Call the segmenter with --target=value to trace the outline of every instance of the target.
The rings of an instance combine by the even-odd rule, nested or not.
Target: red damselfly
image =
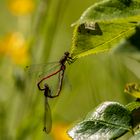
[[[45,99],[44,114],[44,127],[43,131],[46,131],[44,132],[49,133],[51,130],[52,125],[51,112],[48,102],[48,98],[54,98],[60,95],[60,94],[62,87],[63,80],[66,67],[66,62],[70,63],[69,64],[74,60],[70,57],[70,53],[69,52],[65,52],[63,57],[59,60],[58,65],[59,63],[59,66],[57,70],[50,73],[45,76],[38,81],[40,82],[37,82],[37,86],[39,90],[44,92]],[[56,93],[53,93],[52,95],[52,89],[51,91],[50,87],[48,83],[48,80],[52,77],[53,77],[58,74],[58,84],[57,88]],[[29,66],[25,67],[30,71],[30,69],[32,74],[32,70],[35,70],[36,72],[36,68],[34,68],[38,65],[33,65],[35,66]],[[48,64],[43,64],[43,66],[39,65],[37,66],[41,66],[40,68],[44,67],[44,66]],[[52,63],[52,65],[54,64],[56,63]]]
[[[40,91],[44,91],[45,87],[46,86],[41,87],[41,83],[46,80],[55,75],[60,74],[58,76],[59,82],[58,83],[58,87],[56,92],[55,95],[51,96],[50,97],[50,98],[54,98],[58,96],[59,96],[60,93],[62,88],[62,84],[64,76],[65,68],[66,70],[66,64],[65,66],[66,62],[71,63],[73,59],[69,56],[71,54],[69,52],[65,52],[63,57],[61,58],[59,62],[60,66],[58,70],[55,71],[50,74],[49,74],[41,79],[37,84],[38,88]]]

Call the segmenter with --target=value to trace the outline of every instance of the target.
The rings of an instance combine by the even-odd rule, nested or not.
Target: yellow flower
[[[69,125],[65,124],[59,123],[58,124],[54,124],[52,129],[52,133],[54,137],[55,140],[70,140],[72,139],[68,136],[67,132],[69,128]]]
[[[9,56],[12,60],[14,63],[23,65],[27,64],[28,60],[27,45],[25,42],[24,38],[23,38],[22,34],[15,32],[17,33],[10,33],[5,36],[0,42],[0,54]]]
[[[15,15],[17,16],[21,16],[29,14],[34,10],[35,4],[34,6],[35,2],[34,4],[33,0],[9,0],[8,6],[10,11]]]

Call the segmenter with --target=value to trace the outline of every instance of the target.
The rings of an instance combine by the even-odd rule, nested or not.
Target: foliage
[[[113,102],[105,102],[100,105],[92,112],[89,114],[88,115],[84,121],[76,125],[73,129],[69,131],[69,135],[74,139],[88,140],[93,139],[114,139],[120,136],[126,132],[127,131],[133,131],[131,130],[132,124],[132,120],[130,111],[124,106],[121,105],[121,104]]]
[[[74,57],[79,57],[91,54],[98,54],[96,53],[102,52],[109,51],[118,41],[124,37],[127,37],[134,33],[136,25],[138,24],[140,17],[140,13],[139,15],[140,9],[140,2],[136,0],[131,1],[131,0],[127,1],[115,0],[107,0],[96,4],[90,7],[83,13],[81,17],[74,25],[76,25],[75,30],[73,36],[73,42],[71,50]]]
[[[139,52],[140,42],[140,27],[139,23],[140,19],[140,15],[138,11],[140,11],[140,2],[136,0],[106,0],[93,5],[86,10],[82,15],[78,21],[74,23],[75,29],[73,35],[73,43],[71,49],[72,56],[75,58],[79,58],[88,55],[92,54],[96,54],[112,50],[113,53],[120,54],[126,57],[132,57]],[[140,122],[139,115],[140,104],[139,100],[140,96],[139,88],[139,84],[135,83],[128,83],[124,91],[129,94],[138,99],[137,101],[127,104],[129,105],[124,106],[114,102],[105,102],[100,105],[93,111],[82,121],[76,124],[72,129],[67,132],[74,140],[82,139],[80,140],[105,139],[116,139],[121,136],[125,134],[127,131],[131,131],[133,135],[133,128],[137,126]],[[137,135],[130,139],[137,139],[139,135],[134,132]],[[122,38],[123,42],[119,43]],[[138,59],[135,60],[139,61]]]

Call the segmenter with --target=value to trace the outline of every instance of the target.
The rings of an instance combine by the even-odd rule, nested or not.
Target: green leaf
[[[140,101],[134,101],[126,105],[126,107],[130,112],[131,110],[131,112],[140,108]]]
[[[136,55],[131,53],[135,53],[139,53],[140,49],[140,25],[138,26],[136,26],[135,31],[131,36],[126,39],[122,41],[115,47],[114,48],[112,51],[114,53],[127,53],[128,56],[132,56],[130,57],[134,59],[137,57],[137,54]]]
[[[137,99],[137,101],[132,102],[127,105],[126,106],[127,109],[131,111],[131,114],[133,122],[133,128],[138,125],[140,124],[140,99]]]
[[[75,140],[88,140],[97,139],[95,140],[104,139],[108,139],[106,140],[113,139],[119,137],[128,131],[131,131],[132,121],[131,114],[129,110],[124,106],[116,102],[105,102],[100,105],[93,111],[89,113],[83,121],[75,125],[72,129],[68,131],[68,134]]]
[[[72,56],[78,58],[87,55],[91,54],[95,54],[103,52],[108,51],[122,38],[128,36],[130,36],[134,31],[136,26],[140,20],[140,1],[138,0],[105,0],[101,2],[96,4],[95,4],[90,7],[84,12],[79,20],[72,25],[74,26],[75,24],[75,29],[74,29],[72,45],[71,50]]]

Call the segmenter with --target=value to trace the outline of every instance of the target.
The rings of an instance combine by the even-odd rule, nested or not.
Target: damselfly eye
[[[50,89],[48,85],[49,84],[44,83],[46,84],[44,84],[45,90],[50,91]]]
[[[67,56],[69,56],[69,52],[67,52],[63,53]]]

